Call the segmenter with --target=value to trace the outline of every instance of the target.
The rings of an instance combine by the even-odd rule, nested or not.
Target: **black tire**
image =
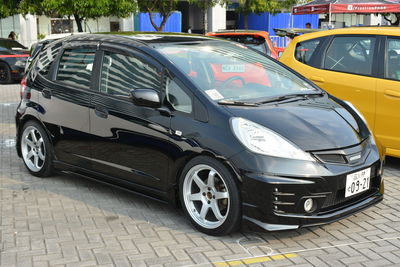
[[[21,148],[21,152],[24,163],[29,172],[33,175],[39,177],[48,177],[52,175],[54,170],[53,165],[53,158],[54,160],[53,152],[53,148],[46,131],[41,124],[34,120],[30,120],[25,123],[22,128],[20,135],[19,141],[19,145]],[[34,170],[32,166],[30,167],[28,166],[26,157],[24,155],[24,151],[26,152],[23,147],[25,141],[21,140],[24,138],[26,132],[33,129],[36,129],[43,141],[41,143],[40,147],[40,151],[45,151],[40,153],[44,154],[44,159],[41,163],[41,168],[38,170]],[[32,161],[29,163],[32,164]]]
[[[204,233],[215,236],[226,235],[236,231],[240,228],[242,219],[242,205],[240,193],[237,181],[230,170],[216,159],[205,156],[198,156],[187,163],[182,172],[179,182],[179,194],[181,203],[185,214],[195,228]],[[216,174],[212,180],[216,190],[216,194],[204,192],[197,183],[193,184],[193,171],[200,176],[211,177],[206,175],[200,167],[207,166],[216,171]],[[213,214],[216,214],[211,207],[213,204],[221,210],[224,218],[220,220]],[[215,217],[217,222],[213,225],[209,227],[205,227],[201,224],[207,224],[207,217]],[[228,198],[219,200],[214,197],[219,193],[227,193]],[[208,210],[203,218],[200,212],[205,204]],[[193,196],[197,195],[201,197],[201,200],[190,200],[189,195]],[[206,190],[211,190],[208,186],[208,178],[203,180],[203,182],[207,181]],[[224,211],[223,203],[229,203]],[[190,208],[193,212],[188,212]],[[202,219],[204,221],[197,222]],[[201,170],[196,172],[197,169]],[[210,210],[212,213],[210,216]]]
[[[0,62],[0,84],[8,84],[12,82],[11,73],[11,71],[8,65],[9,64],[3,63],[5,62]]]

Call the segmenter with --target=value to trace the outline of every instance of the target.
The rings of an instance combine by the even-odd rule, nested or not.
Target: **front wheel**
[[[180,178],[180,197],[183,208],[186,215],[194,226],[199,230],[207,234],[214,235],[225,235],[234,232],[239,228],[241,221],[241,202],[238,187],[234,178],[230,171],[220,162],[210,157],[200,156],[190,161],[185,167]]]
[[[30,173],[36,176],[42,177],[46,177],[51,175],[53,170],[53,158],[52,147],[49,139],[44,129],[38,122],[34,121],[29,121],[23,126],[22,133],[20,139],[20,144],[22,157],[25,165]]]

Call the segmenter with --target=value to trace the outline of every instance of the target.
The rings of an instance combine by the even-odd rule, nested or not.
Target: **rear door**
[[[377,94],[376,123],[374,131],[376,136],[379,138],[382,144],[386,149],[386,154],[392,156],[400,157],[400,37],[388,37],[384,39],[383,51],[380,58],[382,61],[383,68],[379,68],[382,70],[381,79],[378,79]]]
[[[96,171],[137,185],[164,191],[168,172],[170,158],[169,153],[169,137],[170,117],[162,115],[157,108],[137,106],[132,102],[130,91],[134,89],[155,89],[161,93],[163,72],[161,67],[157,62],[141,53],[103,44],[102,48],[102,58],[98,69],[99,77],[97,91],[92,98],[93,109],[90,110],[90,124],[93,137],[92,146],[93,166]]]
[[[89,106],[90,102],[92,78],[92,69],[95,57],[97,43],[81,43],[74,44],[67,43],[59,55],[52,67],[52,78],[50,82],[41,88],[41,92],[39,95],[39,102],[43,110],[40,110],[40,118],[54,137],[53,143],[56,159],[69,164],[85,167],[90,167],[90,137]]]

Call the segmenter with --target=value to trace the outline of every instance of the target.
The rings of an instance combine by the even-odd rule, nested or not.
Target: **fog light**
[[[314,204],[313,201],[314,203],[313,199],[309,198],[304,202],[304,209],[306,212],[310,212],[312,209]]]

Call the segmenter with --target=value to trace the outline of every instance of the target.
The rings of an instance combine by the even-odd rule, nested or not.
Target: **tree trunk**
[[[83,19],[79,16],[80,15],[74,14],[75,21],[77,25],[78,31],[79,32],[83,32],[82,23]]]
[[[204,30],[204,34],[206,34],[208,31],[208,9],[206,6],[204,10],[203,9],[204,13],[203,11],[204,15],[203,21],[204,25],[203,23]]]
[[[247,31],[248,27],[248,14],[244,14],[244,27]]]
[[[163,18],[161,22],[160,26],[157,26],[155,22],[154,23],[153,13],[149,12],[148,12],[150,20],[151,23],[154,29],[159,32],[163,31],[164,28],[169,17],[170,17],[171,13],[166,13],[168,14],[163,15]]]

